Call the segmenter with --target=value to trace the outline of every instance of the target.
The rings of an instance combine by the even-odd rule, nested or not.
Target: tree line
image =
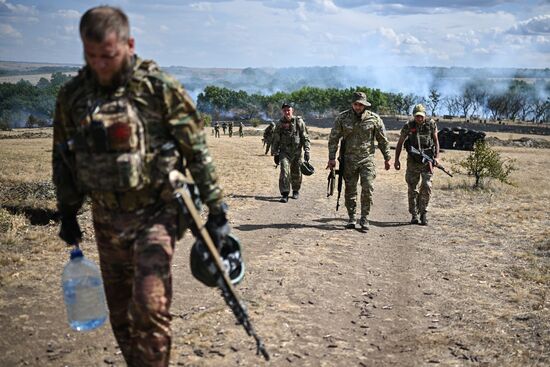
[[[21,80],[16,83],[0,83],[0,129],[8,129],[12,127],[38,127],[51,125],[57,95],[61,86],[72,77],[60,72],[52,73],[50,80],[42,77],[35,86],[27,80]]]
[[[500,82],[485,80],[471,80],[464,84],[459,93],[445,95],[436,87],[432,87],[427,95],[392,93],[360,86],[347,89],[310,87],[306,86],[291,92],[279,92],[269,95],[250,93],[242,90],[232,90],[224,87],[208,86],[198,95],[197,104],[199,111],[210,114],[216,119],[238,117],[246,119],[256,118],[275,119],[280,115],[279,109],[282,102],[291,102],[300,114],[318,117],[333,116],[340,111],[350,108],[350,99],[353,92],[358,90],[366,93],[374,111],[381,114],[393,114],[408,115],[416,103],[424,103],[433,116],[459,116],[465,118],[481,118],[497,120],[519,120],[537,123],[550,122],[550,82],[537,81],[536,83],[528,83],[522,80],[514,79],[505,86]]]

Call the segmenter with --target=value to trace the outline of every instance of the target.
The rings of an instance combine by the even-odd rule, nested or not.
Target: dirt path
[[[371,228],[367,233],[342,229],[347,217],[342,197],[340,210],[335,212],[335,198],[326,199],[326,141],[314,141],[312,150],[313,162],[318,172],[304,179],[300,200],[278,203],[277,174],[269,157],[261,155],[257,137],[247,137],[241,140],[224,138],[211,142],[230,206],[230,220],[235,233],[243,243],[247,269],[245,280],[237,289],[248,306],[252,322],[271,355],[269,364],[256,355],[254,342],[235,321],[216,290],[203,287],[190,276],[188,257],[192,238],[188,235],[180,242],[174,263],[173,338],[172,366],[410,366],[431,365],[454,366],[470,365],[481,366],[542,366],[550,364],[548,296],[535,292],[521,301],[513,301],[517,290],[506,277],[506,270],[515,260],[504,251],[486,248],[497,240],[489,234],[470,238],[470,232],[460,230],[464,218],[441,215],[443,209],[435,205],[429,227],[409,226],[403,172],[383,171],[379,161],[374,204],[370,218]],[[4,331],[0,350],[11,352],[2,357],[6,366],[79,366],[124,365],[108,326],[89,333],[74,333],[66,328],[60,295],[50,291],[57,288],[58,277],[51,276],[34,287],[16,290],[18,297],[47,300],[39,310],[35,302],[23,311],[14,309],[31,301],[7,302],[0,317]],[[65,259],[61,256],[42,268],[43,272],[58,271]],[[91,257],[94,251],[91,238],[87,243]],[[5,339],[12,333],[17,339]]]

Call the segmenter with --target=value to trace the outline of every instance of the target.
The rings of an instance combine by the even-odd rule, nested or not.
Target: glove
[[[307,162],[309,162],[310,158],[310,154],[309,151],[305,151],[304,154],[304,160]]]
[[[209,213],[207,221],[205,226],[214,243],[218,249],[221,249],[222,244],[226,237],[230,232],[230,227],[226,216],[227,210],[227,206],[225,203],[221,203],[221,212],[215,214]]]
[[[279,165],[280,161],[280,159],[279,155],[274,155],[274,163],[277,165]]]
[[[82,233],[76,217],[76,212],[61,212],[61,225],[59,235],[60,238],[69,245],[77,245],[81,242],[82,238]]]

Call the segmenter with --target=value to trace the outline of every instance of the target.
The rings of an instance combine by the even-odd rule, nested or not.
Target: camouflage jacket
[[[274,126],[276,125],[272,124],[269,124],[264,130],[263,135],[264,141],[269,142],[270,142],[273,134]]]
[[[340,113],[336,118],[329,137],[328,147],[330,160],[336,159],[336,155],[339,141],[342,137],[345,141],[345,150],[344,155],[349,156],[357,160],[370,160],[374,159],[375,147],[375,138],[386,161],[390,159],[389,143],[386,136],[384,123],[378,115],[366,109],[361,116],[357,116],[351,108]]]
[[[301,154],[302,149],[306,152],[310,152],[310,142],[307,128],[303,119],[299,116],[293,116],[289,123],[283,118],[280,119],[273,130],[271,152],[272,155],[283,154],[292,157],[296,154]]]
[[[425,150],[433,150],[435,147],[435,143],[432,136],[437,132],[437,125],[433,118],[418,125],[414,119],[407,122],[402,128],[400,132],[400,138],[402,138],[405,143],[405,147],[408,153],[409,153],[411,145],[418,149]]]
[[[168,185],[167,174],[158,174],[163,164],[167,170],[184,164],[189,171],[198,187],[202,201],[207,204],[212,212],[217,212],[221,209],[222,193],[211,157],[207,147],[203,125],[191,99],[178,81],[164,72],[152,61],[144,61],[135,56],[131,71],[129,71],[126,84],[115,89],[107,90],[98,85],[87,66],[81,69],[76,77],[63,86],[57,97],[54,120],[53,154],[52,158],[53,172],[53,179],[56,189],[58,208],[79,208],[85,196],[89,195],[94,203],[108,209],[131,212],[158,203],[166,192]],[[75,148],[79,135],[88,138],[90,125],[94,124],[93,109],[103,102],[120,100],[122,95],[126,100],[142,125],[144,155],[147,159],[145,174],[155,172],[155,180],[146,177],[140,187],[114,192],[91,189],[83,180],[84,174],[77,164],[78,153],[85,150]],[[101,181],[104,176],[109,176],[113,170],[105,164],[105,171],[96,168],[96,180]],[[103,129],[104,140],[111,144],[114,137]],[[86,147],[88,156],[93,159],[97,152]],[[171,151],[169,159],[164,158],[166,151]],[[109,201],[117,201],[116,205],[110,205]],[[114,149],[112,145],[107,145],[110,149]]]

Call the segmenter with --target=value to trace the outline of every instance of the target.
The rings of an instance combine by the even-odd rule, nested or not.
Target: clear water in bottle
[[[71,259],[65,266],[63,271],[62,280],[64,298],[69,324],[72,329],[79,331],[83,331],[95,329],[103,324],[107,317],[107,311],[101,274],[97,266],[91,261],[84,257],[80,249],[76,249],[71,252]]]

